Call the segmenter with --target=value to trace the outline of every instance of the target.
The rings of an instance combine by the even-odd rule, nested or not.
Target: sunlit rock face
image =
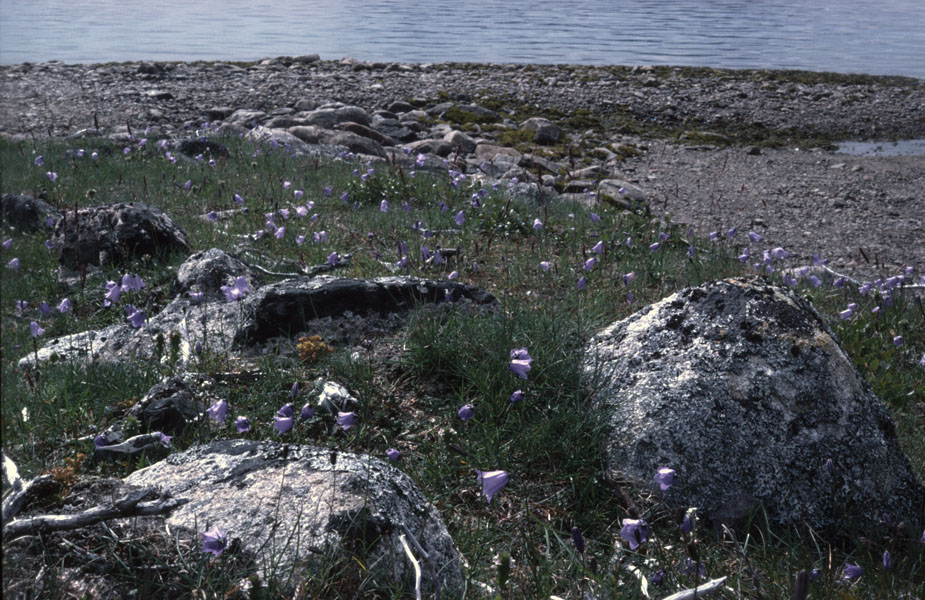
[[[606,476],[616,482],[633,482],[657,489],[651,479],[660,466],[677,470],[676,484],[662,494],[671,504],[700,507],[701,514],[719,520],[740,520],[760,506],[773,524],[798,526],[809,525],[819,531],[873,531],[886,518],[894,524],[904,520],[914,531],[921,528],[925,495],[897,441],[893,421],[813,307],[788,289],[756,280],[726,280],[686,289],[602,330],[589,343],[584,364],[585,381],[596,390],[596,399],[608,409],[611,432],[606,445]]]
[[[422,591],[429,596],[438,592],[445,598],[459,598],[464,585],[459,557],[441,517],[407,475],[380,459],[309,446],[245,440],[225,440],[191,448],[130,475],[124,482],[134,486],[155,487],[187,502],[167,516],[167,526],[202,531],[218,526],[227,536],[228,541],[253,556],[264,577],[292,577],[294,582],[333,567],[355,570],[357,588],[370,593],[379,589],[404,588],[406,593],[414,593],[414,571],[399,536],[406,535],[412,552],[422,563]],[[414,537],[428,555],[427,561],[410,537]]]

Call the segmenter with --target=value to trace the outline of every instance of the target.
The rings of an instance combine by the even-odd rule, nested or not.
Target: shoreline
[[[833,141],[925,139],[925,80],[900,77],[788,71],[714,69],[705,67],[651,67],[458,63],[418,64],[320,60],[313,56],[267,59],[256,63],[192,62],[73,65],[50,63],[0,66],[0,91],[6,100],[0,110],[0,132],[15,141],[92,132],[97,124],[115,141],[151,126],[152,137],[187,138],[205,122],[226,122],[235,111],[254,111],[247,124],[287,129],[301,123],[299,116],[333,101],[361,108],[374,118],[391,118],[386,109],[398,102],[417,112],[415,131],[394,146],[432,152],[449,131],[462,131],[478,144],[507,147],[506,152],[538,156],[553,165],[542,173],[536,162],[520,171],[551,193],[577,193],[607,177],[628,182],[644,191],[654,214],[692,225],[701,233],[730,227],[751,228],[806,260],[816,253],[833,260],[833,266],[857,277],[890,276],[905,264],[925,271],[925,249],[913,241],[925,238],[925,156],[871,157],[832,154]],[[562,130],[560,139],[538,145],[519,126],[530,117],[546,118]],[[479,170],[473,155],[469,168]]]

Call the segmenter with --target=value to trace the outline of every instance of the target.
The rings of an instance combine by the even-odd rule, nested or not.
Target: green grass
[[[602,479],[602,422],[578,376],[583,345],[598,328],[684,287],[743,273],[734,243],[689,238],[670,224],[601,206],[596,223],[581,205],[559,202],[538,207],[509,200],[503,190],[486,189],[476,210],[471,199],[481,188],[470,179],[392,169],[384,163],[289,157],[284,150],[258,149],[236,139],[224,139],[230,158],[168,161],[154,140],[126,155],[120,146],[92,138],[76,142],[0,143],[4,192],[39,194],[60,208],[140,200],[162,207],[188,233],[193,251],[217,247],[234,250],[243,236],[265,228],[265,213],[295,206],[293,190],[302,190],[318,218],[275,218],[288,229],[282,241],[269,234],[245,243],[248,259],[270,270],[287,271],[296,263],[319,264],[333,251],[355,255],[344,276],[369,277],[389,274],[400,242],[407,243],[411,275],[441,278],[456,270],[461,281],[486,288],[499,298],[501,309],[469,310],[446,304],[413,312],[405,331],[377,342],[376,348],[341,348],[309,365],[283,355],[242,362],[206,353],[193,367],[217,378],[215,393],[255,424],[247,439],[275,439],[272,414],[287,401],[291,384],[328,376],[347,386],[360,401],[358,425],[345,436],[320,416],[294,430],[287,440],[382,456],[389,446],[402,450],[399,465],[439,509],[468,567],[470,596],[477,596],[475,581],[491,585],[500,598],[643,597],[632,566],[649,579],[653,598],[695,583],[683,561],[698,555],[709,577],[728,576],[729,591],[713,597],[790,598],[795,572],[817,568],[823,572],[811,598],[921,597],[925,589],[923,546],[862,538],[842,547],[805,532],[782,532],[744,539],[717,538],[704,527],[682,540],[674,513],[651,496],[629,498],[652,524],[653,540],[634,552],[617,544],[621,522],[633,509]],[[112,406],[129,406],[175,368],[168,363],[104,365],[47,364],[24,373],[15,363],[33,348],[28,324],[35,319],[46,329],[45,339],[125,321],[121,307],[103,308],[103,285],[129,271],[143,276],[148,287],[125,298],[153,315],[168,302],[171,278],[183,255],[105,268],[74,288],[57,282],[55,256],[43,246],[50,232],[7,232],[13,247],[3,251],[0,293],[3,445],[27,477],[54,470],[61,475],[125,475],[147,463],[91,465],[79,457],[92,451],[92,436],[114,421]],[[799,290],[811,298],[896,421],[901,442],[920,478],[925,474],[924,369],[916,365],[925,351],[925,311],[920,303],[897,293],[892,306],[849,289],[803,287]],[[118,544],[106,539],[87,539],[85,549],[105,557],[110,575],[155,597],[228,597],[253,573],[253,565],[228,555],[211,561],[192,539],[169,539],[161,535]],[[302,597],[349,597],[363,577],[354,562],[334,562],[301,588]],[[473,470],[509,470],[512,479],[490,505],[481,497]],[[172,451],[235,434],[232,427],[210,425],[175,437]],[[535,361],[528,381],[517,378],[506,367],[511,348],[527,347]],[[424,267],[419,259],[419,245],[460,249],[446,264]],[[54,307],[66,295],[75,303],[71,314],[43,317],[36,308],[44,300]],[[293,595],[295,584],[282,575],[262,590],[265,598]],[[839,580],[845,562],[859,563],[867,574],[854,585]],[[46,559],[53,574],[80,556],[57,549]],[[581,269],[598,240],[607,248],[591,272]],[[570,539],[573,525],[585,533],[587,552],[579,555]],[[215,223],[200,218],[210,211],[237,210],[232,219]],[[889,545],[897,563],[890,572],[879,567],[881,551]],[[855,318],[844,322],[837,315],[850,301],[860,304]],[[475,406],[475,417],[464,423],[456,415],[463,403]],[[379,597],[407,597],[407,590],[378,590]],[[656,253],[648,250],[663,231],[671,234]],[[80,148],[100,155],[96,161],[73,154]],[[4,267],[14,255],[22,261],[18,272]],[[241,214],[233,195],[242,195],[249,212]],[[526,400],[513,405],[508,398],[520,388]],[[326,231],[327,242],[313,244],[312,233]],[[17,570],[4,560],[5,581]],[[462,209],[466,222],[458,227],[453,218]],[[24,311],[14,309],[17,299],[29,302]],[[651,579],[657,572],[664,578],[657,589]],[[57,182],[48,181],[46,170],[58,172]],[[624,286],[623,276],[631,271],[636,279]],[[906,340],[901,348],[891,342],[899,334]],[[46,598],[61,591],[48,586]]]

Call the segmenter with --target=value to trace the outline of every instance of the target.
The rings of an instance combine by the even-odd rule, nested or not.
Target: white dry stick
[[[691,589],[683,590],[662,599],[663,600],[692,600],[715,591],[721,587],[727,577],[723,577],[709,581],[704,584]]]
[[[421,592],[421,569],[408,544],[407,539],[405,534],[400,534],[399,539],[404,549],[406,554],[413,565],[415,572],[415,586],[416,600],[421,600],[422,597]]]
[[[157,497],[158,493],[151,489],[144,489],[130,493],[108,505],[101,505],[76,514],[60,515],[44,515],[10,521],[3,526],[2,535],[4,542],[11,541],[19,537],[37,533],[78,529],[111,519],[129,517],[163,515],[188,502],[188,499],[171,498],[166,497],[151,501],[142,501],[153,495]]]

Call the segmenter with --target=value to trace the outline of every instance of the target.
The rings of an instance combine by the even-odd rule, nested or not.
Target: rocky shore
[[[668,215],[703,232],[732,227],[749,228],[807,259],[816,253],[832,260],[830,265],[858,276],[890,275],[905,264],[925,269],[925,223],[925,156],[868,157],[834,154],[834,141],[925,138],[925,81],[910,78],[787,71],[740,71],[682,67],[370,63],[349,59],[324,62],[313,56],[270,58],[254,63],[138,63],[71,65],[56,62],[0,66],[0,132],[11,138],[84,135],[100,130],[118,134],[148,130],[152,136],[182,137],[209,121],[248,127],[259,125],[292,133],[304,141],[353,145],[371,155],[393,155],[391,148],[441,155],[462,151],[471,172],[500,152],[477,147],[502,147],[511,160],[490,175],[532,181],[553,195],[594,190],[605,179],[627,182],[656,215]],[[308,122],[307,114],[334,103],[362,108],[368,118]]]

